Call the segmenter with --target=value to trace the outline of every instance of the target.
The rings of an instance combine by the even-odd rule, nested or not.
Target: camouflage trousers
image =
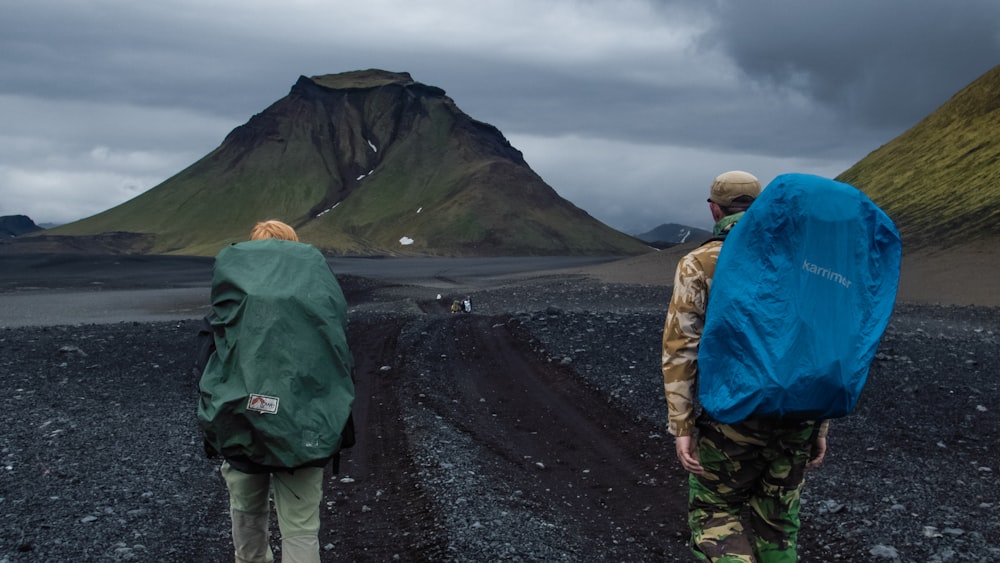
[[[692,533],[690,546],[699,560],[723,563],[780,563],[796,561],[800,498],[806,464],[809,460],[815,423],[810,421],[788,421],[753,419],[731,425],[719,423],[702,416],[697,421],[699,460],[705,470],[705,475],[689,475],[689,523]]]

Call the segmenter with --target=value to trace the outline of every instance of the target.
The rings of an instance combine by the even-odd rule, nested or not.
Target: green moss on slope
[[[988,72],[958,93],[933,113],[909,130],[872,153],[836,178],[864,191],[895,220],[907,247],[950,245],[981,237],[1000,238],[1000,104],[1000,65]]]
[[[469,118],[438,88],[415,83],[407,74],[372,70],[300,79],[288,95],[232,132],[215,151],[153,189],[117,207],[50,232],[56,235],[90,235],[118,231],[150,234],[154,253],[213,254],[226,244],[244,239],[255,221],[272,218],[290,222],[304,239],[328,251],[350,254],[510,255],[517,254],[637,254],[650,250],[644,243],[607,227],[563,199],[539,178],[497,129]],[[414,244],[400,245],[401,237],[412,237]]]

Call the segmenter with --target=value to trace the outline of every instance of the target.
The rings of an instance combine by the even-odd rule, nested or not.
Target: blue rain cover
[[[733,424],[754,415],[818,419],[844,416],[854,408],[866,381],[869,367],[892,312],[897,290],[901,255],[901,240],[892,220],[860,191],[849,185],[813,175],[787,174],[773,179],[723,243],[711,289],[705,327],[699,349],[699,398],[705,411],[718,421]]]

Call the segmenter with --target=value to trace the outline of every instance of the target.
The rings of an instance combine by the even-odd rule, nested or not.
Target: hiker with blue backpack
[[[663,335],[662,367],[670,433],[675,436],[676,455],[689,476],[689,521],[692,551],[699,561],[778,563],[797,561],[800,496],[806,469],[819,466],[826,454],[829,419],[848,414],[855,405],[894,303],[901,247],[898,233],[887,216],[854,187],[816,176],[789,173],[778,177],[763,191],[757,178],[744,171],[729,171],[714,178],[708,202],[715,223],[714,237],[679,260]]]

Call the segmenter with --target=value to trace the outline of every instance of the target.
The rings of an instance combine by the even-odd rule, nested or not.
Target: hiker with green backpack
[[[714,237],[679,260],[663,335],[662,367],[670,433],[675,436],[676,455],[689,476],[689,521],[692,551],[699,561],[791,563],[797,560],[800,496],[806,469],[819,466],[826,454],[829,418],[844,416],[854,407],[895,299],[901,247],[897,230],[883,213],[854,187],[816,176],[793,174],[779,176],[763,191],[757,178],[744,171],[730,171],[715,177],[708,200],[715,224]]]
[[[289,225],[274,220],[256,224],[248,241],[227,246],[217,255],[212,284],[212,309],[202,333],[200,396],[198,417],[207,455],[224,457],[220,470],[229,491],[236,563],[270,563],[274,559],[269,543],[269,520],[272,497],[281,534],[281,559],[289,563],[318,563],[320,519],[324,467],[331,466],[336,473],[340,450],[354,444],[351,410],[354,397],[353,362],[346,340],[347,310],[344,296],[321,251],[302,243]]]

